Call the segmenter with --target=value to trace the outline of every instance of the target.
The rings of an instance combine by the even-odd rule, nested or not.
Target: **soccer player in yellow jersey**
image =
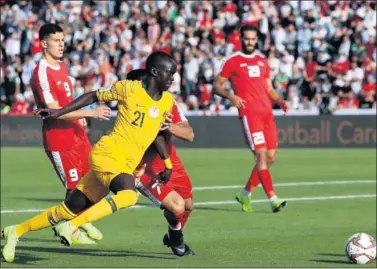
[[[62,243],[69,246],[80,241],[76,239],[81,235],[78,227],[85,223],[92,222],[111,214],[116,211],[136,204],[138,197],[136,193],[133,172],[141,160],[145,151],[153,142],[158,152],[165,162],[166,169],[158,175],[159,180],[166,181],[170,178],[172,166],[162,135],[156,138],[161,126],[174,104],[174,97],[167,91],[172,84],[177,67],[174,58],[164,52],[154,52],[147,58],[146,65],[147,73],[140,82],[127,80],[116,82],[110,89],[87,93],[81,96],[63,108],[55,110],[51,109],[41,109],[37,114],[41,115],[45,120],[54,119],[69,112],[77,110],[90,104],[96,102],[118,101],[118,114],[113,131],[109,135],[103,136],[93,148],[89,158],[91,169],[80,181],[76,187],[62,203],[18,225],[12,226],[6,233],[7,242],[3,249],[3,257],[8,262],[13,262],[15,255],[15,248],[19,237],[28,232],[42,229],[57,224],[53,229],[60,238]],[[105,198],[110,189],[114,194]],[[58,223],[63,220],[70,220],[66,222]],[[86,209],[82,214],[76,215]]]

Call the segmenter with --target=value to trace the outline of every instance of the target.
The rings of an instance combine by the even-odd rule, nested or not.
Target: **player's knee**
[[[273,155],[269,155],[267,159],[268,165],[269,166],[271,166],[276,160],[276,155],[275,154]]]
[[[259,151],[256,151],[255,156],[256,158],[256,162],[258,166],[267,166],[268,157],[267,156],[267,152],[263,150]]]
[[[66,198],[65,197],[64,203],[69,210],[76,214],[88,208],[93,204],[81,191],[77,189],[73,189]]]
[[[113,178],[109,186],[109,188],[112,192],[116,194],[121,191],[128,190],[135,190],[135,181],[133,175],[124,173],[122,173]]]
[[[188,211],[193,211],[194,207],[194,203],[192,199],[190,198],[191,199],[186,199],[185,202],[185,210]]]
[[[175,197],[175,199],[170,200],[166,208],[176,216],[179,216],[184,213],[185,209],[185,201],[180,197]]]
[[[135,205],[138,199],[138,195],[137,195],[136,191],[132,190],[122,190],[124,191],[120,191],[115,195],[111,197],[110,201],[109,201],[113,208],[113,206],[115,206],[114,211],[119,210],[119,209],[129,207]],[[111,201],[112,199],[113,201],[113,202]]]

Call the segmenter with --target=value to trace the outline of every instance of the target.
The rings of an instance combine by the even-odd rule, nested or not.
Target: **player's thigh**
[[[143,176],[140,179],[136,187],[139,192],[150,200],[156,205],[160,207],[161,207],[163,201],[167,195],[173,191],[174,191],[173,187],[170,181],[165,184],[157,184],[154,178],[155,178],[155,174],[150,171],[150,170],[145,172]]]
[[[264,131],[266,142],[267,148],[270,153],[269,154],[270,157],[272,158],[273,153],[276,152],[276,151],[278,147],[278,132],[274,116],[272,115],[270,115],[266,117]]]
[[[75,150],[71,150],[67,151],[45,151],[52,164],[60,180],[67,190],[71,190],[74,189],[80,179],[83,175],[80,163],[77,160],[77,154]]]
[[[185,210],[188,211],[192,211],[194,208],[194,202],[192,198],[187,198],[189,199],[184,199],[185,203]]]
[[[246,116],[241,117],[241,123],[246,142],[249,147],[252,151],[258,151],[258,150],[267,148],[267,145],[265,136],[264,132],[265,126],[263,119],[263,118],[264,117],[244,115]]]
[[[193,194],[193,190],[192,185],[190,178],[187,173],[183,167],[179,167],[181,168],[174,169],[171,177],[169,181],[172,185],[174,190],[184,199],[188,199],[192,198]]]
[[[96,203],[100,201],[102,199],[109,193],[109,189],[98,180],[95,174],[92,170],[89,170],[79,182],[76,187],[76,189],[80,190],[91,202]]]
[[[113,154],[110,150],[102,152],[95,149],[93,149],[90,154],[89,161],[91,170],[92,170],[97,178],[102,184],[108,188],[114,178],[120,174],[128,174],[132,175],[139,161],[131,154],[124,153],[122,157],[115,152]],[[123,162],[126,158],[127,162]]]

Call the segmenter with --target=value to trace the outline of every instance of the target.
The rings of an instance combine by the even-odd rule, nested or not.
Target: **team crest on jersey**
[[[259,61],[256,63],[260,66],[264,66],[264,63],[260,61]]]
[[[152,106],[151,108],[150,106],[149,112],[149,116],[152,118],[157,118],[159,115],[159,111],[158,107],[154,106]]]

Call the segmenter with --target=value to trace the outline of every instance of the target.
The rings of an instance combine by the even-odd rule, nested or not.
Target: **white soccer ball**
[[[348,258],[351,262],[358,264],[365,264],[373,262],[376,257],[376,242],[373,237],[365,233],[356,233],[347,239],[345,246],[345,251]]]

